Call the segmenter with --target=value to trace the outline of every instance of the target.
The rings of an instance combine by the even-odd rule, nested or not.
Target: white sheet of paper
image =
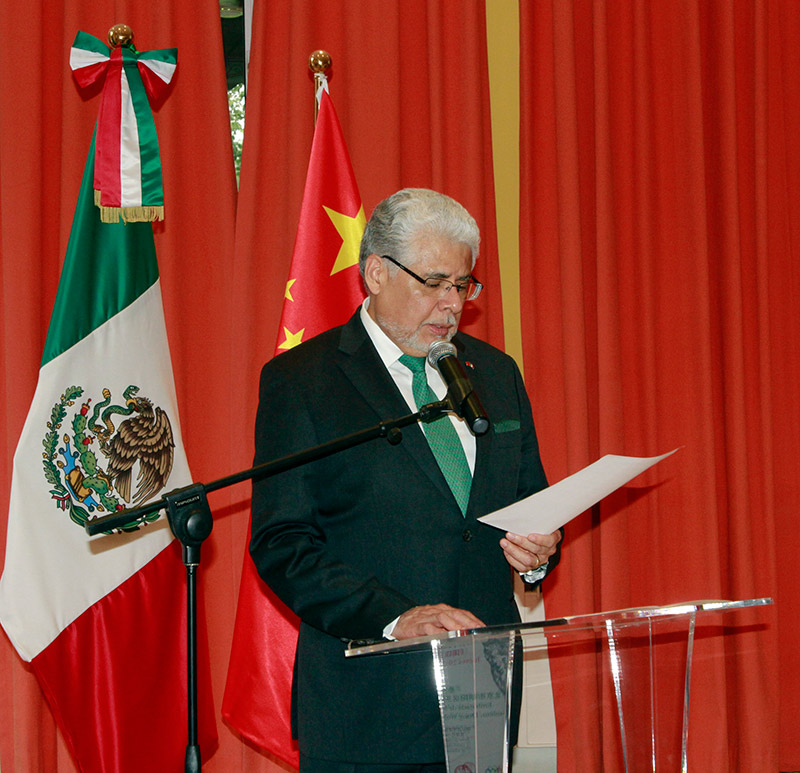
[[[677,448],[667,453],[649,458],[631,457],[608,454],[583,469],[547,488],[513,504],[477,519],[499,529],[525,535],[532,533],[550,534],[647,469],[674,453]]]

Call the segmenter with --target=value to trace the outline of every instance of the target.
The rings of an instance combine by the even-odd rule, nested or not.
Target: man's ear
[[[379,294],[387,279],[388,273],[385,263],[380,257],[375,254],[371,254],[366,259],[364,269],[364,280],[370,294],[375,295]]]

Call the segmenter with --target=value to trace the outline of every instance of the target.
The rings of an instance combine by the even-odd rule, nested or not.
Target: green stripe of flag
[[[147,94],[138,67],[139,54],[123,47],[122,52],[123,67],[126,73],[137,127],[141,167],[142,205],[147,206],[163,206],[164,202],[159,145],[154,121]]]
[[[101,223],[99,210],[94,203],[93,179],[94,167],[94,143],[93,138],[82,180],[71,231],[42,359],[42,366],[67,350],[109,319],[128,306],[159,279],[151,222]]]

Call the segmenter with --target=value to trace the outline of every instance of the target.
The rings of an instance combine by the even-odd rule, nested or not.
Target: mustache
[[[424,324],[431,324],[439,326],[446,326],[457,327],[457,320],[454,314],[448,313],[445,320],[435,320],[431,319],[426,321]]]

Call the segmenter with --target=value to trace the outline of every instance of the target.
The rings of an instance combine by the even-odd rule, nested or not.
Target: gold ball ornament
[[[112,47],[123,46],[127,46],[131,45],[134,37],[134,34],[131,28],[126,24],[116,24],[111,27],[108,33],[108,42]]]
[[[309,67],[312,72],[317,73],[325,73],[330,68],[332,61],[330,54],[326,51],[322,50],[315,50],[309,57]]]

